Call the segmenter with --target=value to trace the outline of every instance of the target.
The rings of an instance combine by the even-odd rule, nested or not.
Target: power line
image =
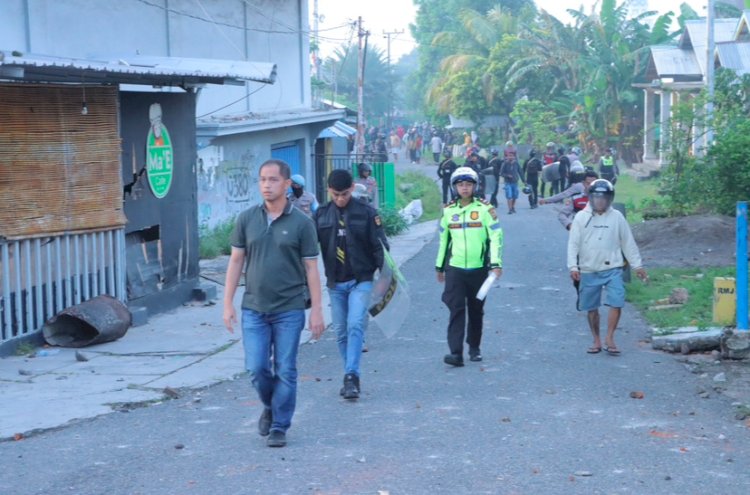
[[[245,95],[240,98],[225,105],[221,107],[201,115],[196,117],[196,119],[200,119],[217,112],[242,101],[243,100],[248,98],[259,91],[263,89],[268,85],[265,83],[255,90]]]
[[[213,24],[228,27],[245,31],[256,32],[271,34],[310,34],[312,31],[292,28],[288,28],[288,30],[276,30],[270,29],[252,28],[234,24],[208,19],[204,17],[177,10],[173,8],[167,7],[153,3],[148,0],[134,0],[154,8],[166,11],[173,14],[194,19]],[[330,31],[348,27],[349,23],[321,30],[324,31]],[[264,15],[261,15],[277,24],[284,26],[284,24],[273,20]],[[244,0],[250,7],[257,8],[248,3]]]

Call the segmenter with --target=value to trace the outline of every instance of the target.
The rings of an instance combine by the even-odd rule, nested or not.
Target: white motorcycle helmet
[[[454,196],[458,196],[458,192],[456,188],[456,183],[466,181],[473,182],[476,190],[476,186],[479,182],[479,178],[477,172],[471,168],[463,166],[464,167],[458,167],[451,175],[450,181],[452,192]]]

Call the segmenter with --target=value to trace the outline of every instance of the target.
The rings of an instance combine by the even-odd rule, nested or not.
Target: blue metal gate
[[[301,166],[301,156],[299,144],[296,143],[292,144],[285,144],[272,147],[271,154],[272,158],[280,159],[289,164],[292,174],[300,174]]]

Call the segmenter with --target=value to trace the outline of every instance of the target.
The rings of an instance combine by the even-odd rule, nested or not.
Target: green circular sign
[[[169,133],[164,125],[160,125],[160,134],[158,137],[154,132],[153,126],[149,131],[147,139],[147,175],[150,186],[154,195],[159,199],[164,198],[167,194],[172,183],[174,158],[173,157],[173,149]]]

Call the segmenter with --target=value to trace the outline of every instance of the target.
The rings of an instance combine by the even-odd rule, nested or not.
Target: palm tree
[[[582,9],[569,11],[574,20],[574,25],[565,25],[545,11],[540,12],[538,25],[523,31],[520,36],[523,41],[522,57],[518,58],[508,72],[507,84],[512,84],[534,71],[543,71],[556,80],[548,95],[550,107],[577,123],[577,138],[582,145],[595,145],[600,148],[606,145],[617,144],[627,123],[641,118],[642,95],[631,87],[633,80],[645,70],[648,46],[669,39],[668,29],[672,13],[658,18],[652,31],[643,20],[655,13],[649,12],[628,20],[626,4],[616,6],[616,0],[602,0],[599,13],[588,15]]]
[[[473,9],[463,9],[458,17],[469,37],[460,37],[454,32],[445,31],[437,34],[432,43],[436,46],[455,46],[456,53],[445,57],[440,64],[440,77],[427,94],[427,102],[443,113],[456,113],[461,116],[476,119],[496,112],[500,103],[495,100],[495,88],[502,85],[496,73],[490,70],[492,50],[507,36],[515,36],[518,32],[518,19],[499,7],[491,10],[485,16]],[[481,109],[473,115],[466,113],[471,108]],[[475,95],[465,93],[467,87],[474,90]]]
[[[335,94],[336,100],[356,108],[357,96],[357,51],[345,45],[334,50],[333,56],[325,60],[322,65],[321,70],[325,87],[323,94]],[[369,117],[381,118],[388,113],[391,84],[396,84],[394,76],[388,69],[386,58],[382,50],[376,47],[368,46],[365,55],[364,106],[366,113]]]

